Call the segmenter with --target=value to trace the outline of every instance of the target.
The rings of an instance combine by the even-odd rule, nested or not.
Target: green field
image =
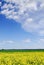
[[[0,51],[1,52],[44,52],[44,49],[3,49],[1,50]]]

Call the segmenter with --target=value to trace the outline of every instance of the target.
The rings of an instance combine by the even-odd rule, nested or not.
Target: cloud
[[[44,8],[44,2],[39,6],[42,8]]]
[[[43,30],[39,32],[40,37],[41,36],[44,36],[44,30]]]
[[[39,41],[39,43],[44,43],[44,38],[41,38]]]
[[[39,38],[41,39],[38,39],[37,43],[35,45],[36,48],[40,49],[44,49],[44,38]]]
[[[15,45],[16,42],[11,40],[2,40],[4,41],[0,41],[0,49],[13,49],[14,48],[15,49],[16,48]]]
[[[31,39],[27,39],[23,40],[23,43],[30,43],[31,41]]]
[[[42,38],[38,41],[39,45],[38,46],[44,49],[44,38]]]
[[[11,44],[15,43],[15,41],[9,40],[3,40],[5,41],[0,41],[0,43],[5,44]]]
[[[3,0],[5,1],[3,5],[2,7],[1,5],[1,14],[3,14],[7,17],[6,18],[15,20],[15,21],[20,23],[22,28],[26,31],[28,32],[32,32],[30,33],[35,32],[39,34],[40,32],[40,35],[43,30],[44,32],[44,0]],[[44,35],[43,33],[42,36]],[[6,3],[5,4],[5,2],[6,2]]]
[[[10,40],[8,41],[3,41],[3,43],[15,43],[15,42]]]
[[[0,1],[0,7],[2,3]]]

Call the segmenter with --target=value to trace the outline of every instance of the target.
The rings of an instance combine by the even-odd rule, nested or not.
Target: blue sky
[[[0,3],[0,49],[4,49],[2,48],[7,49],[41,49],[42,48],[43,50],[44,46],[44,0],[25,0],[27,1],[23,0],[1,0]]]

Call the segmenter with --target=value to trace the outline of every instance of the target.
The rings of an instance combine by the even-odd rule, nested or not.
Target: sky
[[[44,0],[0,0],[0,49],[44,49]]]

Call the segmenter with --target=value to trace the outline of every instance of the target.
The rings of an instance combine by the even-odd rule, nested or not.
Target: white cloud
[[[12,44],[16,42],[11,40],[10,40],[6,40],[4,41],[0,41],[0,43],[5,44],[11,44],[12,42]]]
[[[39,41],[39,43],[44,43],[44,38],[41,38]]]
[[[36,41],[33,45],[32,48],[37,49],[44,49],[44,38],[40,38],[37,40]]]
[[[44,8],[44,2],[39,6],[42,8]]]
[[[44,30],[43,30],[39,32],[40,37],[41,36],[44,36]]]
[[[0,41],[0,49],[13,49],[14,48],[15,50],[15,43],[17,42],[10,40],[2,40],[4,41]]]
[[[7,2],[1,7],[2,11],[0,12],[6,16],[6,18],[16,20],[16,22],[17,22],[21,23],[21,27],[28,32],[36,32],[41,34],[42,31],[44,31],[44,0],[3,0]],[[43,34],[42,35],[43,37]]]
[[[40,38],[42,39],[39,39],[38,43],[38,47],[41,49],[44,49],[44,38]]]
[[[2,3],[0,1],[0,7]]]
[[[3,43],[16,43],[13,41],[9,40],[7,41],[3,41]]]
[[[23,40],[23,43],[30,43],[31,41],[31,39],[27,39]]]
[[[29,32],[36,32],[37,31],[39,27],[38,24],[37,25],[34,21],[33,23],[33,19],[30,18],[29,20],[28,18],[22,26],[23,28]]]

